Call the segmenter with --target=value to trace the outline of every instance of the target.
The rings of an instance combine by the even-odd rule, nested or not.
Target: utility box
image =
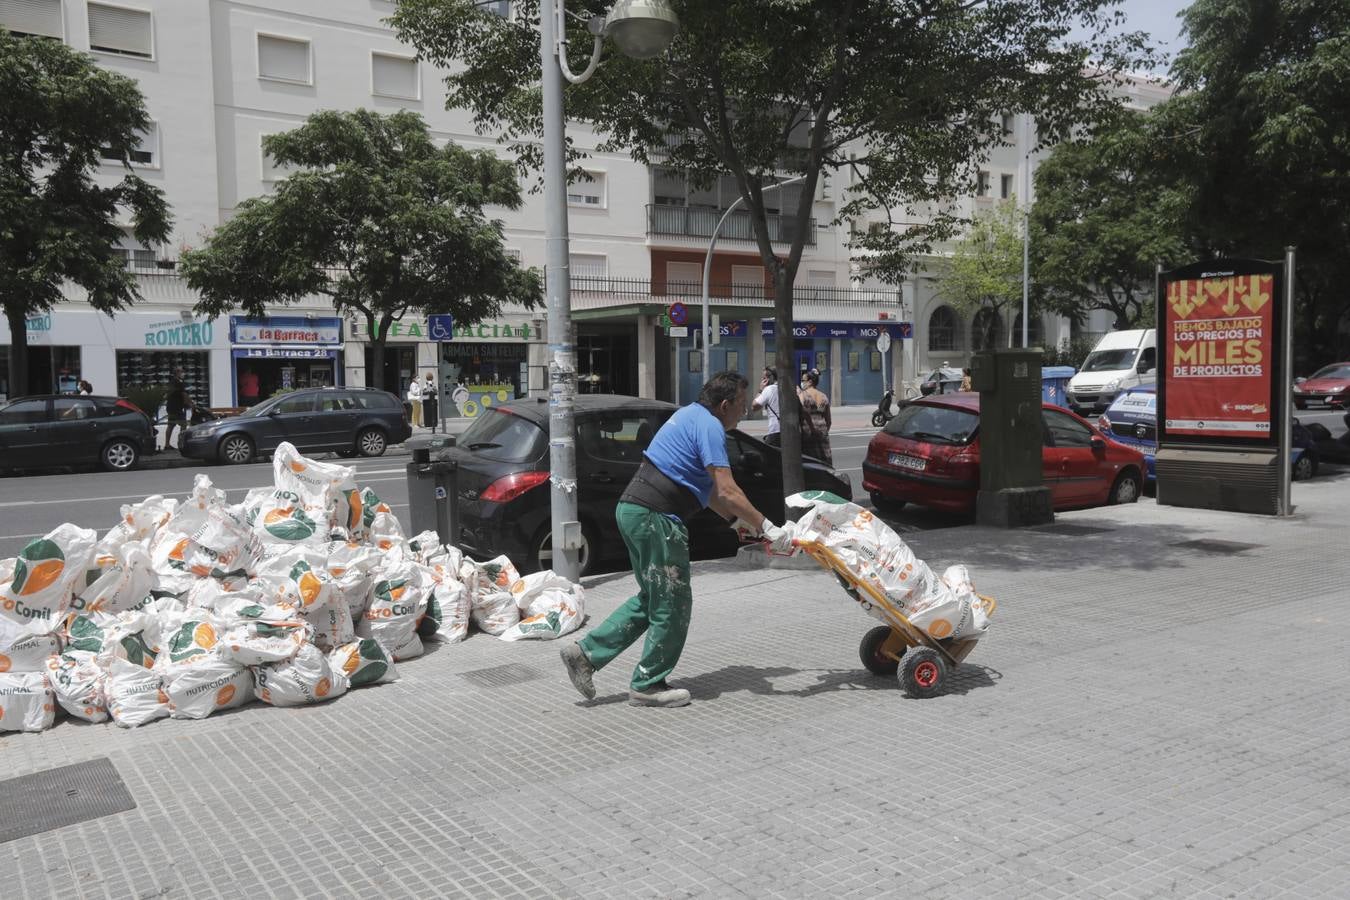
[[[406,465],[410,521],[413,535],[429,530],[435,531],[441,543],[458,545],[458,536],[456,508],[457,498],[457,467],[454,461],[441,459],[432,460],[432,452],[454,446],[454,437],[412,438],[405,443],[411,452],[412,460]]]
[[[972,387],[980,392],[980,488],[977,498],[976,516],[978,524],[1015,527],[1043,524],[1053,520],[1050,491],[1043,483],[1043,464],[1044,428],[1041,415],[1042,395],[1041,351],[1037,349],[1003,349],[976,353],[972,358],[971,371]]]

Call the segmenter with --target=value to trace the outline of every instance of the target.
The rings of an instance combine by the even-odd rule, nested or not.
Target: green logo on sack
[[[148,668],[153,665],[156,654],[144,641],[142,634],[139,632],[122,638],[119,643],[123,650],[128,661]]]
[[[169,646],[170,659],[176,662],[198,655],[204,654],[216,644],[215,632],[211,625],[203,622],[190,621],[183,623],[170,641]]]
[[[12,583],[12,592],[17,596],[30,596],[39,592],[59,580],[64,570],[64,556],[59,546],[53,541],[44,538],[32,541],[21,550],[16,561]]]
[[[388,604],[393,603],[401,598],[405,592],[407,583],[406,579],[395,579],[391,580],[383,580],[376,583],[375,588],[375,596],[380,602]]]
[[[346,649],[347,657],[343,662],[341,668],[348,677],[351,686],[355,687],[376,682],[385,675],[389,668],[388,657],[378,643],[372,639],[362,639],[354,646],[348,645]]]
[[[102,649],[105,631],[85,616],[77,616],[71,623],[69,629],[70,640],[68,645],[68,649],[94,652],[98,652]]]
[[[317,529],[316,523],[305,514],[304,510],[298,507],[283,507],[273,509],[266,513],[263,520],[263,527],[269,534],[282,540],[291,541],[305,540],[313,535]]]

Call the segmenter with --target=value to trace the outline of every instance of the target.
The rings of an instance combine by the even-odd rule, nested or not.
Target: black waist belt
[[[643,506],[655,512],[673,514],[686,521],[701,510],[703,506],[695,495],[687,488],[675,482],[648,461],[644,459],[622,495],[619,501]]]

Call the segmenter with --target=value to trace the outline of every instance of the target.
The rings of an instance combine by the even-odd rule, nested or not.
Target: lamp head
[[[604,35],[613,40],[624,55],[637,59],[646,59],[658,56],[664,52],[674,38],[679,28],[678,18],[666,0],[616,0],[605,19]]]

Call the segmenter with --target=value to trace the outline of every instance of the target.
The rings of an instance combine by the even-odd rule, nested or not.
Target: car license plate
[[[898,453],[889,453],[889,461],[891,465],[898,467],[916,470],[923,470],[926,466],[926,459],[914,457]]]

